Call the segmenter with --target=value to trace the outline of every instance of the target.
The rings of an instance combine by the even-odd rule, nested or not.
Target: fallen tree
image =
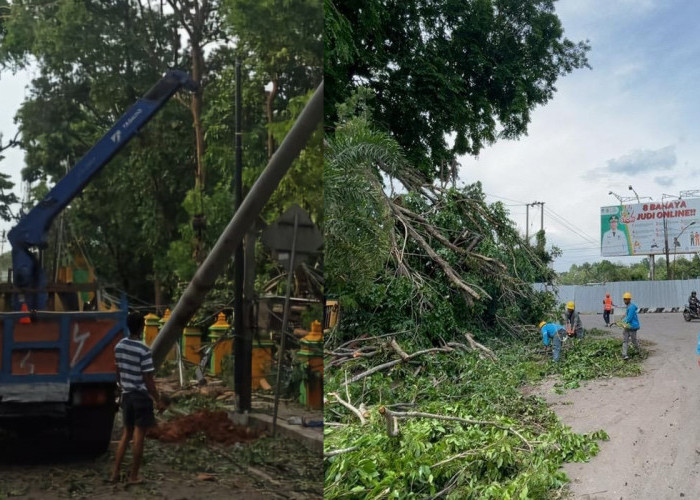
[[[325,340],[331,348],[362,335],[377,336],[396,329],[398,323],[412,339],[421,338],[438,348],[469,330],[472,340],[501,334],[520,335],[524,326],[534,324],[552,308],[554,300],[551,294],[534,292],[531,282],[552,280],[554,273],[548,266],[554,255],[545,251],[544,235],[539,233],[536,246],[522,239],[502,203],[487,204],[479,183],[460,188],[435,185],[408,165],[399,148],[388,135],[374,130],[366,116],[354,116],[336,127],[334,136],[327,138],[325,176],[326,219],[328,223],[325,255],[329,290],[343,301],[344,326]],[[396,194],[393,182],[401,184],[401,194]],[[362,357],[375,353],[359,352]]]
[[[524,380],[537,380],[557,374],[563,379],[559,387],[575,387],[579,379],[639,374],[639,364],[627,364],[619,357],[619,341],[593,336],[580,344],[566,344],[563,360],[557,365],[551,364],[550,356],[535,351],[539,339],[532,338],[521,344],[500,349],[495,359],[489,358],[463,344],[425,354],[409,343],[385,342],[383,356],[394,355],[396,363],[351,382],[355,376],[385,364],[381,358],[358,358],[328,372],[325,384],[329,394],[325,406],[327,429],[324,437],[326,482],[324,497],[368,498],[397,496],[401,498],[436,498],[449,495],[453,498],[545,498],[555,490],[561,490],[568,481],[560,466],[565,462],[586,460],[599,451],[597,441],[607,439],[604,431],[578,435],[561,423],[541,399],[527,396],[519,388]]]

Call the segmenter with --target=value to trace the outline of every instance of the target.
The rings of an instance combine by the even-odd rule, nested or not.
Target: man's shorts
[[[154,415],[153,401],[147,394],[140,392],[127,392],[122,395],[121,406],[124,424],[125,427],[130,428],[136,427],[145,428],[155,426],[156,423]]]

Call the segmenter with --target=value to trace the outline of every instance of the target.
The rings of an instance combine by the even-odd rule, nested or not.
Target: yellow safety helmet
[[[542,328],[546,323],[546,321],[541,321],[538,326],[538,328]]]
[[[569,301],[566,305],[566,308],[572,310],[576,309],[575,308],[575,303],[573,301]]]
[[[631,299],[632,297],[631,293],[627,292],[626,291],[623,295],[623,299]]]

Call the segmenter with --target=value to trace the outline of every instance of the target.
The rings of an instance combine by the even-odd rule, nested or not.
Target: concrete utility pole
[[[545,203],[546,202],[539,202],[535,201],[528,205],[534,206],[538,205],[540,206],[541,214],[540,213],[541,217],[540,216],[541,222],[540,227],[540,231],[543,231],[543,217],[544,219],[543,207]]]
[[[543,208],[544,202],[538,202],[537,201],[530,203],[526,204],[526,241],[529,241],[529,207],[539,205],[541,209],[541,224],[540,231],[544,230],[543,229]]]
[[[254,222],[288,170],[322,120],[323,116],[323,81],[316,90],[292,128],[270,160],[268,164],[256,181],[207,257],[200,266],[172,312],[171,316],[156,338],[152,346],[154,364],[160,367],[169,350],[180,337],[183,329],[201,305],[205,295],[209,292],[221,271],[228,263],[235,250],[241,242],[247,230]]]
[[[530,204],[526,204],[526,234],[525,238],[526,242],[529,241],[529,208]]]

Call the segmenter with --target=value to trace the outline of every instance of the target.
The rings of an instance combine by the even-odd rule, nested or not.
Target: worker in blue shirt
[[[638,307],[631,302],[632,295],[628,292],[623,293],[623,300],[627,308],[626,316],[622,321],[624,325],[622,351],[622,356],[624,360],[630,359],[627,354],[629,341],[631,340],[637,352],[641,352],[637,336],[637,332],[640,327],[638,316]]]
[[[551,340],[552,346],[553,362],[558,362],[560,355],[562,345],[562,341],[566,336],[566,329],[557,323],[547,323],[543,320],[539,325],[542,335],[544,347],[549,346]]]

